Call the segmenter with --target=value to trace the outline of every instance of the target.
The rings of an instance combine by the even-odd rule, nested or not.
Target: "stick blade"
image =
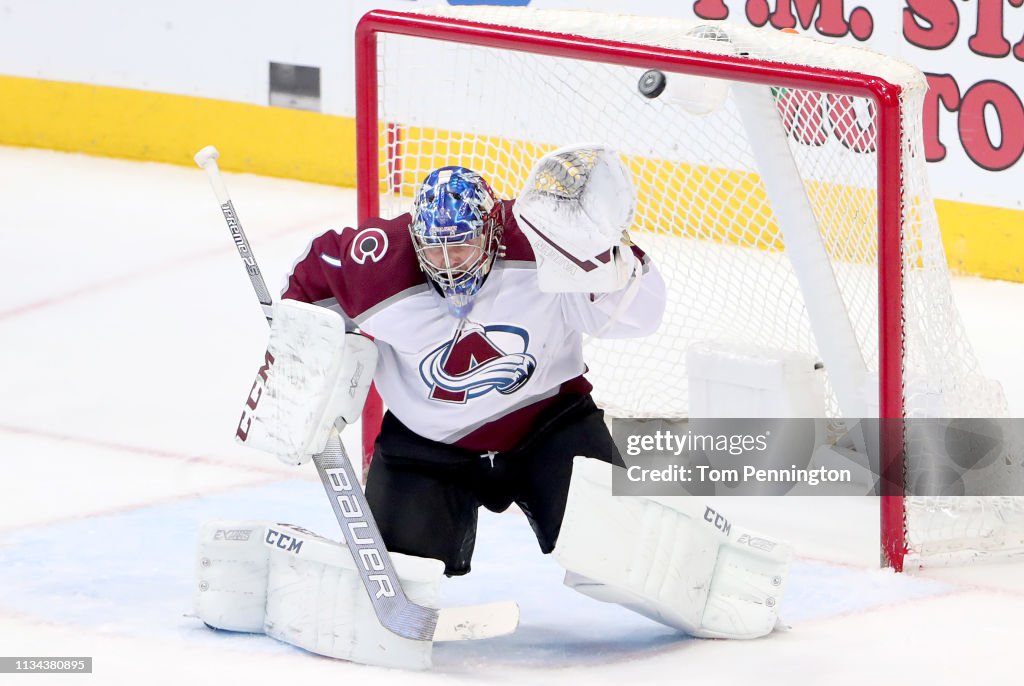
[[[519,606],[513,601],[501,601],[485,604],[465,607],[445,608],[440,610],[433,638],[434,641],[474,640],[497,637],[513,633],[518,627],[520,615]]]

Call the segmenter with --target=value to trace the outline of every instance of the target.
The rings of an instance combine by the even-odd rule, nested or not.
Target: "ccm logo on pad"
[[[723,533],[727,535],[731,532],[731,523],[723,516],[710,507],[705,506],[704,520],[712,524]]]
[[[252,414],[256,409],[266,384],[269,371],[274,362],[274,356],[267,350],[264,365],[260,368],[252,386],[236,430],[236,435],[240,441],[245,442],[247,439],[249,430],[253,421]]]
[[[302,546],[303,541],[292,537],[286,534],[271,528],[267,531],[264,542],[268,545],[277,547],[288,552],[292,552],[298,554]]]

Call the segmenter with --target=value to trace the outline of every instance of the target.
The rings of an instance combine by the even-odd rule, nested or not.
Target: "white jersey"
[[[468,319],[462,322],[450,314],[443,297],[419,269],[408,228],[409,214],[390,220],[370,220],[362,228],[328,232],[318,237],[294,267],[283,296],[337,309],[354,325],[375,339],[381,353],[374,381],[386,406],[404,425],[422,437],[475,450],[509,450],[521,440],[541,411],[562,395],[589,393],[581,336],[596,333],[608,338],[649,336],[659,325],[665,304],[665,285],[648,257],[634,248],[643,266],[636,298],[608,325],[625,292],[594,296],[576,293],[542,293],[538,287],[533,252],[506,205],[503,239],[504,250],[477,295]]]

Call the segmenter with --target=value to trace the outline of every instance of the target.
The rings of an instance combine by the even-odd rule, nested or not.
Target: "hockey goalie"
[[[323,449],[337,417],[349,424],[359,416],[372,376],[387,408],[366,480],[365,496],[407,594],[436,607],[440,578],[470,572],[480,506],[499,513],[514,503],[524,512],[543,554],[551,554],[566,569],[565,584],[600,601],[620,603],[656,621],[697,637],[746,639],[763,636],[775,629],[791,556],[788,545],[760,534],[757,549],[742,542],[752,537],[735,525],[725,534],[703,518],[704,506],[689,497],[615,497],[611,493],[612,471],[624,465],[590,392],[582,349],[583,336],[638,338],[657,330],[665,305],[665,286],[652,259],[629,239],[636,198],[628,170],[615,151],[602,144],[579,144],[541,157],[516,200],[499,200],[481,174],[455,165],[434,170],[419,185],[411,213],[319,235],[295,265],[274,314],[267,355],[237,432],[240,441],[300,465]],[[411,667],[429,666],[431,643],[388,636],[376,621],[346,548],[298,529],[263,523],[219,523],[203,528],[199,560],[229,560],[226,530],[253,530],[252,556],[235,554],[237,565],[223,564],[216,591],[209,586],[196,602],[198,615],[212,627],[266,633],[320,654],[363,662]],[[296,545],[316,553],[296,556]]]

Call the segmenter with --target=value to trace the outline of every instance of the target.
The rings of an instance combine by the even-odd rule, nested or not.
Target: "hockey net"
[[[481,171],[501,197],[515,197],[540,154],[579,141],[609,142],[620,151],[633,173],[640,200],[632,238],[654,258],[670,289],[668,310],[658,334],[642,340],[587,342],[586,356],[597,401],[614,416],[683,417],[690,415],[686,350],[703,342],[804,353],[823,361],[826,393],[824,413],[831,417],[1000,417],[1007,412],[1000,388],[983,378],[952,300],[947,265],[926,177],[920,116],[926,84],[921,72],[902,62],[859,48],[840,46],[775,31],[670,19],[581,12],[498,8],[451,8],[412,13],[373,12],[363,19],[357,39],[361,215],[393,216],[409,210],[414,187],[432,168],[455,163]],[[904,551],[916,557],[974,555],[1024,548],[1020,501],[1010,498],[895,499],[883,509],[883,547],[891,564],[900,568]],[[652,66],[664,70],[671,83],[677,72],[712,77],[709,92],[688,101],[640,96],[637,81]],[[794,267],[794,224],[811,224],[810,275]],[[795,189],[777,181],[795,168],[806,208],[780,208],[780,197]],[[764,145],[778,129],[785,155],[780,168]]]

